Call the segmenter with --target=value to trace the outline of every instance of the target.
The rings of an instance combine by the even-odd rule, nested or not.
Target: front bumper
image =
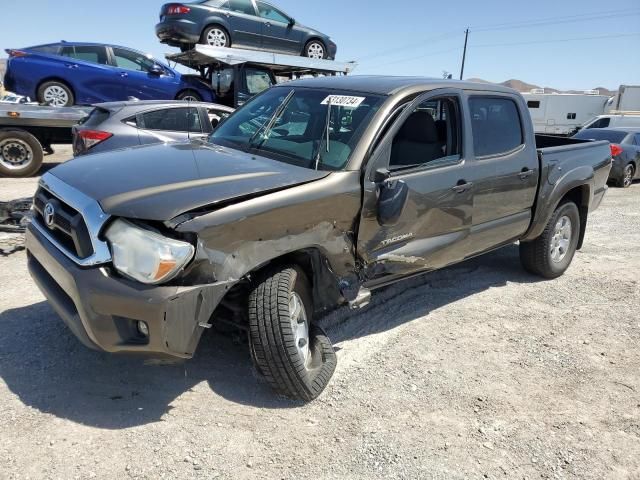
[[[161,43],[168,44],[172,46],[179,46],[186,43],[197,43],[200,39],[201,33],[199,26],[193,22],[188,20],[182,20],[175,19],[171,20],[164,20],[156,25],[156,34]]]
[[[87,347],[113,353],[138,353],[156,357],[191,358],[213,312],[230,286],[224,283],[220,283],[198,287],[150,286],[110,276],[106,268],[82,268],[70,260],[33,227],[29,226],[26,235],[26,243],[29,273],[54,309],[78,339]],[[148,337],[141,335],[137,327],[138,321],[144,321],[148,325],[149,333]]]

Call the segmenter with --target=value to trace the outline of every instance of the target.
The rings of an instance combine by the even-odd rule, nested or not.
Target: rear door
[[[138,133],[141,144],[165,143],[205,137],[210,133],[208,129],[203,130],[202,118],[198,108],[194,107],[174,107],[172,108],[165,108],[148,111],[139,114],[135,117],[135,121],[138,128]]]
[[[140,52],[122,48],[114,47],[110,49],[112,67],[121,81],[122,100],[128,97],[135,97],[141,100],[166,99],[173,99],[176,93],[176,82],[173,73],[165,69],[163,74],[152,73],[151,68],[157,63]]]
[[[109,56],[107,48],[101,45],[75,45],[63,44],[60,52],[62,68],[60,76],[71,84],[74,90],[77,104],[87,104],[99,102],[104,102],[123,99],[121,80],[109,65]]]
[[[539,165],[531,121],[524,104],[511,95],[491,92],[468,92],[468,107],[470,128],[473,138],[473,152],[475,160],[470,167],[470,177],[474,184],[473,219],[470,240],[470,254],[475,254],[516,239],[528,229],[536,196],[539,174]]]
[[[263,48],[272,51],[290,54],[300,54],[303,48],[302,41],[302,32],[295,28],[290,18],[284,13],[273,6],[265,2],[257,1],[256,4],[262,24]]]
[[[387,282],[395,278],[416,272],[434,269],[459,261],[467,255],[467,240],[472,223],[473,187],[467,179],[468,150],[464,144],[463,104],[460,90],[444,89],[424,94],[403,109],[373,154],[364,178],[364,201],[357,242],[359,254],[366,264],[366,274],[370,285]],[[384,179],[387,170],[390,177]]]
[[[262,24],[261,20],[258,16],[255,6],[252,0],[228,0],[222,6],[223,11],[231,30],[232,46],[237,47],[262,48]]]

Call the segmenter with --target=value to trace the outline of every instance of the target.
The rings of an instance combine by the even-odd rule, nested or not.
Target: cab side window
[[[461,149],[460,120],[460,112],[458,99],[454,97],[443,97],[427,101],[418,106],[408,117],[394,138],[391,152],[390,169],[428,164],[443,160],[456,160],[460,158]]]
[[[250,95],[255,95],[271,87],[273,84],[271,77],[267,71],[250,68],[246,68],[246,78],[247,90]]]
[[[469,99],[469,103],[472,122],[472,130],[475,156],[479,157],[506,154],[514,150],[524,143],[524,137],[518,107],[514,101],[507,98],[474,96]]]
[[[587,127],[588,129],[595,128],[607,128],[610,124],[610,118],[606,117],[605,117],[596,121]]]

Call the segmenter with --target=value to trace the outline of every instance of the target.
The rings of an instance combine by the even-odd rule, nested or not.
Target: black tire
[[[525,270],[548,279],[553,279],[562,275],[568,268],[575,254],[579,240],[581,224],[579,211],[575,203],[569,201],[562,204],[555,210],[543,232],[537,239],[529,242],[521,242],[519,247],[521,262]],[[566,217],[570,222],[570,233],[567,246],[562,256],[562,249],[556,248],[563,234],[558,234],[557,225]],[[559,253],[555,259],[553,252]],[[556,247],[552,253],[552,245]]]
[[[193,90],[184,90],[177,95],[176,100],[187,100],[200,102],[203,100],[201,95],[197,92]]]
[[[311,322],[312,303],[311,292],[308,280],[301,270],[291,265],[271,270],[261,277],[249,295],[249,308],[250,344],[253,358],[256,368],[276,392],[291,398],[306,401],[310,401],[318,397],[326,387],[336,368],[337,358],[331,343],[323,331]],[[308,330],[308,342],[309,348],[306,360],[295,341],[296,335],[293,329],[290,309],[293,293],[302,301]]]
[[[34,136],[27,132],[19,130],[6,130],[0,132],[0,175],[17,178],[30,176],[38,172],[42,164],[44,155],[42,147],[38,140]]]
[[[635,169],[633,164],[629,163],[624,167],[622,175],[616,182],[616,186],[622,188],[628,188],[632,185],[635,174]]]
[[[220,25],[211,25],[205,28],[202,33],[199,43],[205,45],[210,45],[220,47],[227,47],[227,48],[231,46],[231,38],[229,32],[225,28]],[[221,44],[215,45],[209,42],[208,38],[211,32],[217,30],[222,34],[223,34],[226,40]]]
[[[37,90],[38,102],[42,104],[49,103],[55,106],[73,106],[75,103],[75,97],[71,89],[66,84],[56,81],[44,82]],[[63,92],[66,97],[61,93],[59,97],[55,97],[61,99],[59,103],[55,102],[51,103],[51,100],[47,98],[47,90],[52,90],[58,92]]]
[[[314,57],[311,52],[314,46],[315,45],[322,49],[322,59],[326,59],[328,55],[327,46],[320,40],[316,39],[312,39],[305,45],[302,56],[309,58],[321,58],[319,57]]]

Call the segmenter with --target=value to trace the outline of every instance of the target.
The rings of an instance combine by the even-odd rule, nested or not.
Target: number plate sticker
[[[357,108],[367,97],[350,96],[334,95],[330,95],[320,103],[323,105],[327,105],[331,99],[331,106],[341,106],[351,108]]]

